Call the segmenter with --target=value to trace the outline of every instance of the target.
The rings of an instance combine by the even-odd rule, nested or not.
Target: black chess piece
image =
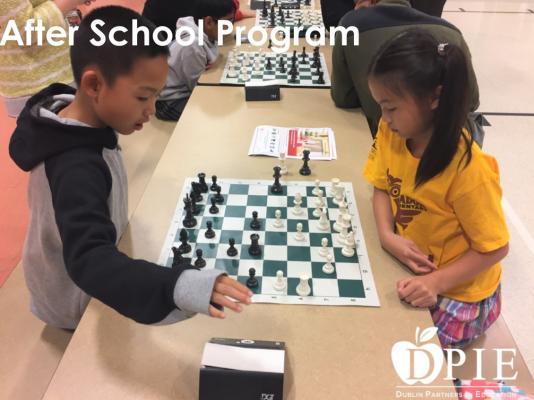
[[[189,228],[196,226],[197,222],[197,221],[193,215],[193,208],[192,202],[188,194],[187,193],[184,199],[184,209],[186,213],[186,215],[182,223],[184,227]]]
[[[303,156],[302,160],[304,161],[303,165],[299,171],[300,174],[304,176],[307,176],[311,174],[311,169],[309,168],[308,161],[310,160],[309,156],[310,152],[309,150],[303,150]]]
[[[209,209],[209,213],[212,214],[217,214],[219,211],[219,209],[216,204],[216,200],[215,197],[212,196],[210,199],[211,203],[211,207]]]
[[[216,190],[216,194],[213,197],[215,198],[216,202],[220,204],[224,203],[224,197],[225,196],[221,195],[221,188],[218,184]]]
[[[289,8],[286,12],[286,18],[290,19],[288,18],[290,18],[290,13]]]
[[[285,19],[284,15],[282,11],[280,11],[280,25],[285,26]]]
[[[183,263],[184,259],[182,255],[182,254],[178,248],[173,246],[172,248],[173,256],[172,267],[175,267]]]
[[[206,176],[206,174],[204,173],[200,173],[196,176],[198,176],[199,182],[199,187],[202,193],[204,193],[208,192],[208,186],[205,180]]]
[[[323,75],[323,72],[321,71],[319,72],[318,83],[320,84],[324,84],[325,82]]]
[[[310,6],[311,4],[311,0],[304,0],[304,5],[306,6]]]
[[[250,237],[251,241],[251,245],[249,247],[249,254],[252,256],[260,256],[261,254],[261,248],[259,244],[259,235],[257,234],[251,234]]]
[[[258,219],[258,213],[257,211],[253,211],[252,214],[252,220],[250,223],[250,228],[254,230],[259,230],[261,227],[261,223]]]
[[[268,46],[269,49],[273,48],[272,47],[272,41],[273,40],[269,39]]]
[[[274,3],[274,7],[278,7],[278,0],[275,0]]]
[[[282,18],[284,14],[283,15],[283,11],[282,7],[279,7],[278,9],[278,13],[279,17],[281,17]],[[275,6],[277,6],[277,4],[275,1]]]
[[[293,64],[295,64],[297,60],[297,53],[295,49],[293,52],[293,54],[291,60]]]
[[[215,237],[215,232],[212,228],[212,221],[207,221],[206,223],[207,229],[205,233],[205,237],[208,239],[211,239]]]
[[[271,69],[272,71],[272,67],[271,58],[269,57],[267,57],[266,69],[270,71]]]
[[[229,247],[227,250],[227,255],[231,257],[235,257],[238,253],[238,250],[234,247],[235,245],[235,239],[233,238],[229,238]]]
[[[284,58],[282,55],[279,60],[279,65],[280,71],[281,73],[285,73],[286,71],[285,65]]]
[[[188,242],[188,234],[186,230],[187,229],[182,228],[179,235],[179,239],[181,243],[179,247],[178,246],[178,251],[182,254],[186,254],[190,252],[191,250],[191,246]]]
[[[192,188],[191,192],[193,195],[196,202],[201,202],[203,199],[202,193],[201,191],[200,184],[196,182],[192,182],[191,184],[191,188]]]
[[[194,266],[197,268],[202,268],[206,266],[206,260],[201,256],[203,256],[203,252],[202,249],[198,248],[197,250],[196,248],[196,254],[197,258],[194,263]]]
[[[266,0],[264,0],[263,3],[262,13],[262,17],[264,17],[264,18],[268,16],[268,12]]]
[[[271,193],[275,194],[279,194],[283,192],[283,190],[282,186],[279,181],[279,180],[281,176],[281,167],[277,166],[273,167],[274,172],[273,176],[275,179],[273,184],[271,187]]]
[[[291,71],[290,69],[290,77],[288,81],[291,83],[297,83],[297,73],[296,69],[292,69]]]
[[[297,26],[301,26],[302,24],[300,17],[297,22]]]
[[[198,215],[198,211],[199,211],[195,200],[194,193],[191,197],[190,195],[191,205],[191,211],[193,215]]]
[[[274,28],[276,24],[275,15],[274,13],[271,13],[270,18],[270,22],[269,27]]]
[[[212,185],[210,186],[210,190],[213,191],[215,191],[217,186],[218,186],[217,183],[217,177],[216,175],[212,175]]]
[[[249,267],[249,277],[246,282],[246,286],[250,288],[254,288],[258,287],[258,281],[256,277],[255,276],[256,272],[255,268],[251,267],[250,269]]]

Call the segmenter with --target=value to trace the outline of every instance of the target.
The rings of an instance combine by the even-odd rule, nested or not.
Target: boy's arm
[[[182,49],[181,60],[181,67],[185,81],[183,82],[188,88],[192,92],[196,85],[200,76],[207,68],[208,61],[203,49],[194,45],[186,46]]]
[[[63,255],[68,274],[75,283],[89,295],[98,299],[122,314],[139,322],[148,324],[165,322],[170,323],[187,317],[196,312],[208,313],[214,285],[221,272],[216,270],[195,271],[190,265],[182,265],[178,268],[166,268],[144,260],[135,260],[120,252],[116,246],[117,233],[111,220],[107,201],[113,184],[109,170],[100,153],[93,150],[81,149],[64,153],[45,162],[45,168],[51,191],[55,217],[63,246]]]

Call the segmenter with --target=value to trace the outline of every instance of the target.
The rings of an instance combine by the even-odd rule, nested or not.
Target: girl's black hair
[[[441,86],[438,106],[434,113],[432,137],[420,160],[415,177],[415,186],[417,187],[441,173],[451,162],[462,138],[468,147],[462,158],[466,157],[465,167],[470,163],[472,155],[471,148],[473,141],[472,137],[464,134],[462,130],[465,124],[468,112],[467,93],[467,60],[461,48],[453,44],[442,44],[427,31],[420,28],[414,28],[400,34],[384,45],[376,55],[369,69],[369,76],[378,79],[401,96],[403,89],[408,90],[415,99],[427,98],[435,93],[437,88]]]

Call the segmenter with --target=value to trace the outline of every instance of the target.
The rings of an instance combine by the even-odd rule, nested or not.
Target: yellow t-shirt
[[[472,160],[466,168],[464,159],[457,168],[466,148],[464,140],[460,138],[460,145],[452,161],[444,171],[414,190],[415,176],[419,161],[408,150],[406,140],[391,131],[387,123],[381,120],[376,138],[371,148],[364,171],[365,178],[377,188],[388,192],[396,226],[397,233],[414,241],[420,250],[427,254],[439,268],[456,260],[470,248],[482,253],[493,251],[506,245],[510,239],[501,207],[502,192],[499,181],[498,165],[494,158],[482,152],[478,145],[472,144]],[[498,286],[501,278],[501,267],[499,262],[478,275],[473,279],[441,295],[457,300],[467,302],[476,302],[491,296]]]

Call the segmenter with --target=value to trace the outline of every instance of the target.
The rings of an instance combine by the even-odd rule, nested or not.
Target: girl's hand
[[[391,233],[386,239],[384,243],[384,248],[416,274],[427,274],[437,269],[436,265],[427,258],[429,257],[421,251],[414,242],[397,234]]]
[[[433,307],[437,302],[437,296],[439,292],[437,281],[435,274],[428,274],[423,276],[405,278],[397,282],[397,289],[399,298],[405,301],[415,307]]]
[[[225,275],[221,275],[217,279],[215,283],[210,301],[215,305],[210,305],[208,310],[211,317],[221,318],[225,318],[225,314],[221,308],[226,307],[236,312],[242,312],[242,307],[239,303],[250,305],[251,301],[251,297],[253,294],[248,288],[237,281]]]

